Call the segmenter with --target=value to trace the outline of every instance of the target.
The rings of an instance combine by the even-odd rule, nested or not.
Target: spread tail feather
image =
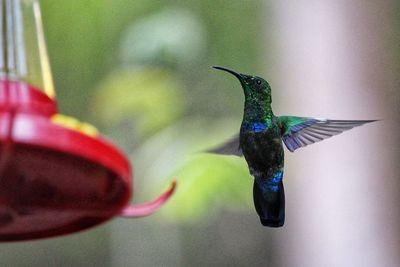
[[[270,227],[279,227],[283,226],[285,218],[285,200],[283,183],[281,181],[277,186],[277,190],[270,190],[268,189],[263,191],[260,187],[258,183],[254,180],[253,192],[254,202],[255,208],[260,218],[262,225]]]

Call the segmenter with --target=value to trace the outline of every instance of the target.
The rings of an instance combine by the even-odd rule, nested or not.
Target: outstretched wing
[[[237,134],[229,140],[221,145],[213,149],[207,151],[205,152],[217,154],[229,155],[244,156],[240,147],[239,134]]]
[[[347,130],[372,122],[377,120],[333,120],[325,119],[311,118],[288,116],[282,116],[278,118],[282,132],[282,138],[287,148],[292,152],[301,147],[303,147],[339,134]]]

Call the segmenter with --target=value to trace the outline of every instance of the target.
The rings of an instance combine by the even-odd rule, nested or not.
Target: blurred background
[[[400,266],[400,164],[399,133],[400,101],[400,2],[387,0],[379,1],[344,0],[332,1],[282,1],[258,0],[240,1],[208,0],[164,1],[142,0],[71,0],[65,1],[41,0],[43,19],[59,104],[61,112],[94,124],[128,155],[134,167],[134,203],[149,200],[165,189],[174,177],[178,180],[178,192],[157,215],[137,220],[116,219],[95,229],[64,237],[32,242],[0,244],[0,266],[394,266]],[[273,106],[275,114],[323,117],[338,119],[379,119],[383,121],[361,127],[339,136],[286,155],[285,181],[286,197],[286,225],[281,229],[262,228],[252,204],[252,181],[243,158],[211,155],[202,152],[230,138],[239,130],[243,109],[243,94],[235,77],[211,69],[210,65],[222,65],[247,74],[256,74],[267,79],[273,88]]]

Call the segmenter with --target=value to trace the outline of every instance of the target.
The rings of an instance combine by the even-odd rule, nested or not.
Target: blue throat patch
[[[257,133],[261,132],[267,129],[268,128],[268,124],[264,122],[256,122],[252,123],[246,123],[242,124],[242,130],[247,131],[249,131]]]

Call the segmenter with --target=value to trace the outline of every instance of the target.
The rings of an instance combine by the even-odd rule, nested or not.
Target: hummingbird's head
[[[238,78],[242,86],[245,96],[246,101],[255,102],[261,104],[269,104],[272,102],[271,97],[271,90],[270,86],[267,81],[260,77],[238,73],[225,67],[214,66],[212,67],[216,69],[225,71],[233,75]]]

